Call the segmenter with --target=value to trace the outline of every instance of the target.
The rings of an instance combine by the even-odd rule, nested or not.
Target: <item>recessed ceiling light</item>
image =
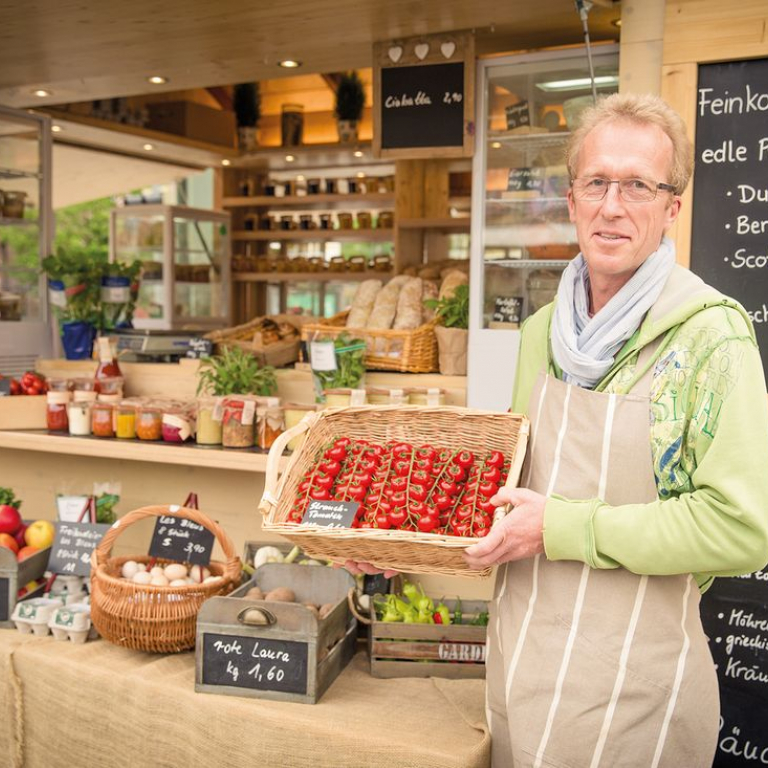
[[[231,165],[231,161],[228,159],[222,159],[221,161],[221,165],[224,166],[229,166]]]
[[[286,60],[282,60],[278,62],[278,66],[285,68],[299,68],[303,63],[297,60],[287,59]]]
[[[292,155],[289,154],[285,156],[286,163],[287,162],[293,162],[295,159],[296,158]]]
[[[555,92],[586,89],[590,87],[591,81],[589,77],[579,78],[538,83],[537,82],[536,87],[546,92]],[[617,75],[611,75],[607,76],[596,76],[594,80],[596,87],[609,87],[618,85],[619,79]]]
[[[305,176],[301,174],[300,174],[296,176],[296,180],[299,181],[305,181]]]
[[[612,21],[611,24],[616,27],[620,29],[622,22],[621,18],[619,18]]]
[[[364,172],[357,172],[356,176],[358,177],[356,178],[364,178],[365,176]]]
[[[37,89],[33,91],[34,95],[41,98],[44,98],[52,95],[52,92],[49,91],[45,89]]]
[[[363,152],[359,150],[357,150],[354,152],[354,156],[359,158],[363,156]]]
[[[62,131],[63,130],[61,126],[54,124],[51,129],[53,131],[51,132],[57,133]]]
[[[148,82],[158,85],[160,84],[164,84],[168,82],[168,78],[159,75],[155,75],[147,78]]]
[[[145,143],[142,148],[146,151],[151,151],[155,148],[153,144],[149,143]]]
[[[500,142],[496,141],[495,141],[491,143],[491,147],[495,149],[499,149],[502,146]]]

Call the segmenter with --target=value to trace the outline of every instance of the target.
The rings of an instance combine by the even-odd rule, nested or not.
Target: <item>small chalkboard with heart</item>
[[[345,528],[351,528],[360,504],[356,502],[328,500],[324,501],[313,499],[309,503],[302,519],[302,524],[308,524],[326,527]]]

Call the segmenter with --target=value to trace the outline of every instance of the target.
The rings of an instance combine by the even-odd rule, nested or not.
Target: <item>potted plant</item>
[[[238,129],[238,145],[241,152],[249,152],[255,150],[257,145],[256,136],[256,129],[260,116],[260,96],[258,83],[242,83],[234,86],[233,93],[233,103]]]
[[[342,74],[336,93],[336,102],[334,112],[337,119],[339,141],[344,144],[355,143],[358,139],[358,124],[361,118],[365,104],[365,94],[363,84],[355,70]]]
[[[260,366],[255,357],[238,347],[225,348],[221,354],[203,359],[198,376],[197,395],[203,393],[214,396],[220,396],[234,394],[253,394],[263,396],[273,396],[277,391],[277,382],[274,368],[270,366]]]
[[[428,299],[424,302],[427,307],[434,310],[439,324],[434,330],[438,341],[439,363],[440,373],[446,375],[466,375],[467,366],[468,333],[469,311],[469,287],[466,283],[457,286],[452,293],[439,299]]]

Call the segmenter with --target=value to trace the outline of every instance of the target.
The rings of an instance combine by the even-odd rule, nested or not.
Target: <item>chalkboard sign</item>
[[[5,378],[0,379],[0,396],[9,396],[11,387],[11,379]]]
[[[382,69],[382,120],[381,149],[421,147],[431,147],[464,146],[464,62]]]
[[[543,167],[523,168],[510,168],[508,175],[507,191],[532,191],[543,192],[545,179],[545,170]]]
[[[202,525],[185,518],[169,516],[159,516],[156,521],[149,550],[149,556],[184,562],[188,562],[200,565],[209,565],[215,540],[214,534]]]
[[[104,535],[110,527],[108,524],[84,523],[67,523],[59,521],[56,525],[56,531],[48,565],[48,570],[55,574],[85,576],[89,576],[91,568],[91,555],[98,545]]]
[[[308,644],[292,641],[203,633],[202,684],[220,685],[260,690],[302,694],[307,694],[308,660]]]
[[[310,524],[327,527],[340,528],[350,528],[360,506],[359,502],[353,502],[329,500],[330,501],[311,500],[302,519],[302,524]]]
[[[523,301],[522,297],[503,297],[497,296],[494,300],[494,310],[492,320],[498,322],[516,324],[520,323]]]
[[[211,356],[213,352],[213,342],[207,339],[196,337],[191,337],[188,344],[188,348],[186,352],[186,357],[197,359]]]
[[[522,101],[516,104],[505,107],[507,129],[510,130],[523,126],[530,126],[530,116],[529,105],[527,101]]]
[[[9,619],[9,615],[10,595],[9,597],[10,582],[8,578],[0,578],[0,622],[6,621]]]
[[[720,689],[721,723],[715,760],[713,764],[714,768],[729,768],[733,766],[768,765],[768,648],[768,569],[738,578],[718,578],[712,587],[702,596],[701,613],[703,624],[717,669]]]
[[[694,187],[691,269],[708,283],[743,304],[754,322],[764,366],[768,366],[768,58],[747,61],[700,65],[699,70],[696,129],[696,167]]]

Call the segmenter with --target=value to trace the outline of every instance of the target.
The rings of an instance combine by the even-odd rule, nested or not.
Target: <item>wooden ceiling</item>
[[[220,86],[238,82],[268,80],[300,73],[324,73],[371,66],[374,41],[464,29],[475,29],[478,55],[582,42],[582,28],[573,0],[315,0],[294,0],[290,3],[236,0],[134,0],[122,3],[99,0],[35,0],[25,3],[0,0],[0,104],[19,107],[42,106],[145,93]],[[595,0],[588,20],[593,40],[617,39],[619,30],[611,23],[619,17],[619,4],[611,0]],[[296,58],[304,64],[300,70],[286,70],[276,66],[279,59]],[[165,86],[150,86],[146,79],[153,74],[170,78]],[[32,95],[40,87],[52,92],[46,99]]]

